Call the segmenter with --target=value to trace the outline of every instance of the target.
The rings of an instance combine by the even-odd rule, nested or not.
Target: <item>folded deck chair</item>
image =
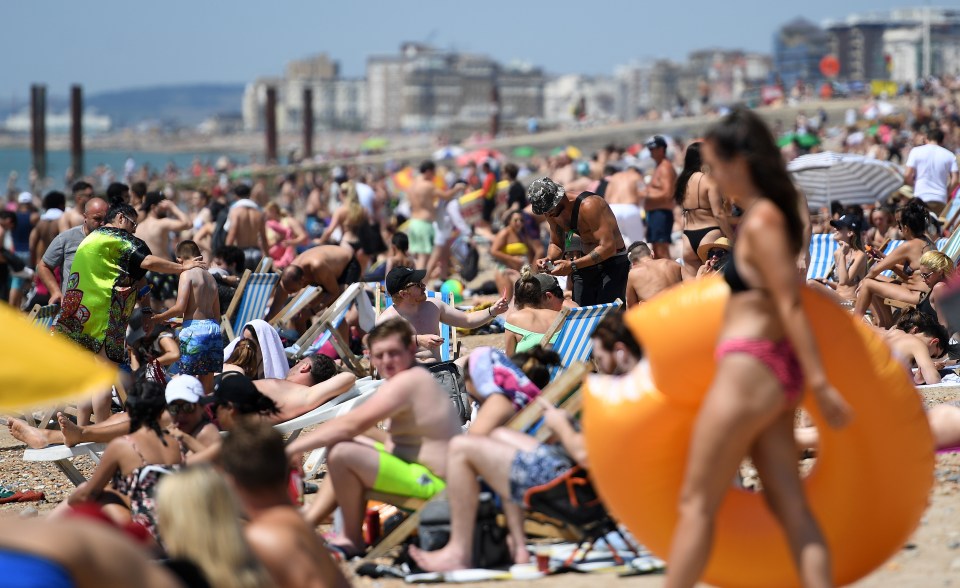
[[[807,280],[821,279],[825,279],[832,273],[834,265],[834,253],[839,246],[838,242],[834,239],[832,233],[820,233],[811,235],[811,239],[809,247],[810,255],[810,261],[808,266],[807,275]]]
[[[444,341],[440,348],[440,358],[442,362],[451,361],[457,359],[459,355],[459,344],[457,330],[449,325],[441,322],[439,325],[439,333]],[[426,297],[431,298],[438,299],[444,303],[451,306],[453,305],[453,298],[451,294],[447,293],[432,291],[426,291]],[[392,298],[384,292],[382,295],[382,299],[385,309],[392,306]]]
[[[543,390],[540,397],[555,406],[559,405],[579,388],[585,375],[590,371],[585,363],[577,363],[570,366]],[[422,504],[392,531],[381,539],[367,554],[363,559],[369,561],[385,556],[390,549],[399,545],[418,528],[423,505],[446,495],[444,490]],[[542,418],[542,409],[538,402],[532,402],[519,411],[505,426],[515,431],[527,431]],[[386,495],[367,493],[368,497],[395,504],[394,497]]]
[[[306,286],[296,295],[272,318],[268,322],[275,328],[279,328],[286,323],[291,321],[301,312],[310,305],[313,301],[320,293],[320,288],[315,286]]]
[[[559,367],[552,368],[552,375],[556,376],[561,370],[567,368],[577,362],[585,362],[589,360],[592,350],[592,335],[596,327],[608,312],[619,309],[623,303],[618,299],[613,303],[575,308],[564,307],[542,338],[541,346],[550,347],[560,355],[561,363]],[[555,334],[557,339],[551,344]]]
[[[240,331],[245,324],[254,319],[263,319],[268,311],[271,298],[280,279],[279,275],[275,273],[252,273],[247,269],[243,274],[233,298],[222,318],[222,327],[230,340],[236,338],[236,333]]]
[[[316,322],[307,329],[296,343],[286,349],[289,360],[296,361],[315,353],[325,344],[330,341],[343,362],[357,375],[361,377],[367,375],[350,350],[349,346],[337,329],[342,323],[351,305],[355,303],[358,309],[360,328],[366,331],[372,330],[375,322],[375,312],[361,282],[349,285],[333,304],[324,311]]]
[[[895,240],[891,240],[887,242],[882,251],[885,256],[888,255],[895,249],[907,241],[900,239]],[[887,270],[883,272],[880,274],[891,279],[896,277],[895,273],[891,270]]]
[[[27,318],[35,324],[45,330],[52,330],[55,319],[59,312],[60,306],[56,304],[42,306],[38,304],[33,307]]]

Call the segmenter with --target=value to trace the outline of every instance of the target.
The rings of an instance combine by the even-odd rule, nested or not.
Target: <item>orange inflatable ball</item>
[[[934,443],[918,396],[902,366],[894,360],[882,339],[821,295],[806,289],[802,297],[829,379],[851,405],[856,415],[850,425],[839,431],[827,428],[808,390],[803,401],[821,432],[820,453],[813,471],[804,480],[805,491],[831,551],[835,583],[844,585],[865,576],[902,547],[924,512],[933,480]],[[714,375],[713,352],[729,291],[718,278],[687,283],[629,312],[626,320],[649,358],[649,370],[644,363],[625,377],[590,376],[585,387],[584,427],[593,478],[605,503],[642,543],[660,556],[667,556],[677,516],[677,503],[698,406]],[[758,588],[800,586],[782,529],[763,502],[762,494],[731,488],[718,513],[712,555],[703,579],[714,586]]]

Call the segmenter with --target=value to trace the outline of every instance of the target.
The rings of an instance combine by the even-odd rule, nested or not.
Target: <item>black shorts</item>
[[[572,295],[575,302],[581,306],[588,306],[611,303],[618,299],[624,302],[630,264],[626,254],[619,254],[596,265],[580,269],[572,275],[573,285]]]
[[[361,267],[355,256],[354,258],[353,256],[337,279],[337,283],[342,286],[355,283],[360,279],[361,273]]]
[[[489,224],[492,223],[493,215],[494,211],[496,207],[497,203],[495,198],[485,198],[483,204],[482,213],[482,217],[485,222]]]
[[[672,232],[674,221],[673,211],[666,209],[659,209],[655,210],[647,211],[646,215],[647,231],[647,243],[671,243],[672,239]]]

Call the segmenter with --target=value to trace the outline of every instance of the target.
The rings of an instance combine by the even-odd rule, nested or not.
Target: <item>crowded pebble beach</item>
[[[734,583],[741,577],[828,584],[838,575],[858,586],[948,586],[960,568],[960,451],[959,314],[960,188],[960,79],[944,77],[890,103],[867,96],[839,122],[820,109],[782,120],[742,107],[712,111],[692,136],[657,132],[585,152],[572,143],[521,157],[482,146],[410,162],[240,169],[227,159],[185,170],[130,166],[121,177],[104,168],[56,187],[10,178],[0,222],[0,288],[5,322],[25,333],[14,358],[28,385],[5,394],[0,443],[0,555],[19,566],[41,560],[47,573],[83,579],[85,565],[99,580],[138,572],[162,585],[267,585],[396,586],[405,581],[454,582],[476,568],[500,584],[674,586]],[[830,544],[831,534],[885,522],[817,519],[826,498],[802,481],[836,442],[865,439],[908,448],[900,455],[845,456],[853,470],[911,471],[915,478],[877,491],[897,534],[860,537],[857,567],[849,565],[849,546]],[[783,541],[752,562],[725,548],[740,536],[724,517],[724,496],[761,489],[770,499],[767,507]],[[58,528],[67,536],[124,538],[127,570],[100,553],[58,548]],[[573,564],[556,553],[575,553],[575,536],[624,544]],[[677,452],[668,469],[647,468],[650,447]],[[31,373],[33,356],[47,352],[63,367]],[[858,370],[879,389],[866,392],[849,370]],[[70,385],[96,391],[77,402]]]

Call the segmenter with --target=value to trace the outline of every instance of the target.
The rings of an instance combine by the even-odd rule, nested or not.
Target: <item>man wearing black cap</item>
[[[145,242],[153,255],[167,259],[173,259],[170,244],[170,233],[184,231],[192,226],[190,218],[161,192],[147,192],[140,210],[145,216],[144,220],[138,223],[137,236]],[[169,301],[171,305],[177,296],[178,277],[174,275],[150,272],[146,276],[147,281],[153,286],[151,293],[152,298],[155,303]],[[154,303],[155,308],[160,308]]]
[[[509,306],[507,300],[502,297],[492,306],[485,310],[477,312],[465,313],[435,298],[427,298],[425,284],[426,271],[403,267],[395,267],[386,276],[386,290],[393,300],[393,305],[384,311],[377,320],[377,325],[393,318],[402,317],[412,325],[416,333],[417,355],[419,360],[440,361],[440,348],[444,341],[439,332],[440,323],[460,328],[473,329],[492,321],[495,317],[506,312]]]
[[[657,135],[648,140],[645,144],[656,164],[650,183],[641,194],[645,198],[644,205],[647,216],[647,243],[653,246],[654,257],[658,259],[667,259],[671,256],[669,250],[672,239],[674,199],[677,178],[677,174],[672,164],[666,156],[667,146],[666,140],[661,135]]]
[[[530,185],[528,193],[534,214],[545,216],[551,231],[551,240],[546,257],[535,261],[539,270],[558,276],[570,276],[573,281],[573,300],[581,306],[609,303],[625,296],[629,265],[626,255],[626,248],[614,214],[605,200],[592,192],[583,192],[574,198],[567,194],[563,187],[549,178],[540,178]],[[585,254],[570,260],[562,259],[571,248],[575,236],[582,242],[578,247]]]

